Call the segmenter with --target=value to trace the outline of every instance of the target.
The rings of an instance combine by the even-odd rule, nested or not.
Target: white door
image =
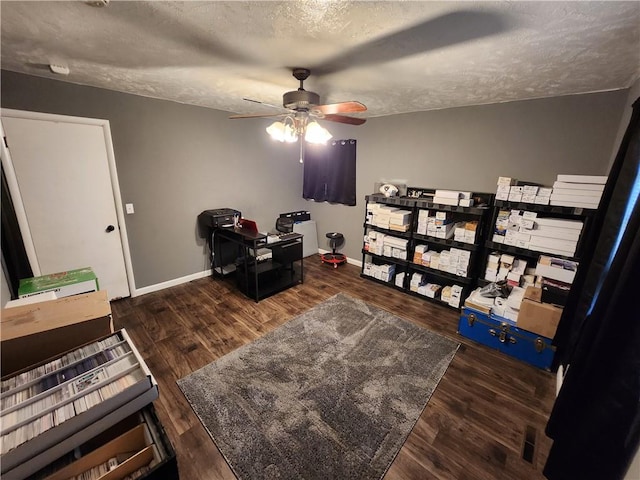
[[[55,116],[56,121],[17,117],[3,109],[2,123],[8,146],[8,159],[14,172],[18,191],[11,191],[15,203],[22,203],[16,211],[23,210],[26,219],[20,224],[25,243],[32,243],[31,249],[27,248],[34,273],[42,275],[91,266],[98,279],[100,289],[107,291],[109,300],[129,296],[130,292],[120,229],[116,207],[108,154],[111,148],[109,130],[98,124],[77,123],[85,119]]]

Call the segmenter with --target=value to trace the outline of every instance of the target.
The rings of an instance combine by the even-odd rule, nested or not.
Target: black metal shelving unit
[[[407,240],[407,260],[373,254],[363,248],[362,253],[362,273],[368,257],[375,263],[382,262],[395,264],[397,273],[405,273],[402,287],[397,286],[394,281],[384,282],[363,273],[362,277],[390,286],[405,293],[458,310],[438,298],[432,298],[410,290],[410,278],[413,273],[419,273],[427,276],[434,283],[444,286],[459,285],[463,289],[461,305],[468,294],[476,287],[487,233],[491,229],[488,223],[491,215],[494,194],[473,192],[472,196],[479,205],[471,207],[446,205],[432,202],[427,196],[435,192],[435,189],[413,189],[414,197],[386,197],[380,193],[365,196],[366,204],[377,203],[405,209],[411,211],[411,223],[408,232],[400,232],[371,225],[365,221],[364,232],[371,230]],[[475,243],[458,242],[452,239],[444,239],[417,233],[418,216],[419,210],[431,210],[451,213],[457,221],[465,221],[476,220],[478,223]],[[415,248],[417,244],[426,244],[430,250],[441,251],[453,248],[470,251],[470,260],[466,276],[461,276],[445,271],[413,263]],[[419,190],[419,195],[414,194]]]
[[[597,210],[574,207],[545,205],[494,200],[489,228],[493,232],[499,210],[519,210],[535,212],[541,214],[546,218],[552,218],[583,221],[583,225],[574,256],[568,256],[536,250],[521,248],[492,241],[492,233],[488,234],[484,244],[484,252],[479,275],[478,284],[482,286],[490,282],[484,279],[484,274],[488,256],[492,252],[506,253],[527,260],[529,267],[533,265],[541,255],[551,256],[584,264],[585,259],[581,257],[585,245],[592,241],[591,221]]]

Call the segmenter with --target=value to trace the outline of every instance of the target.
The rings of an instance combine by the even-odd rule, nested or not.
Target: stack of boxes
[[[368,203],[367,206],[366,219],[366,223],[377,227],[396,231],[405,232],[409,230],[411,222],[411,211],[398,208],[382,204],[374,203]]]
[[[439,252],[433,251],[429,251],[427,245],[417,245],[414,253],[413,262],[414,263],[436,270],[438,270],[462,277],[466,277],[468,273],[470,260],[471,252],[462,249],[452,248],[449,250],[443,250]]]
[[[567,256],[574,256],[583,226],[583,221],[541,217],[535,212],[516,210],[500,210],[497,215],[492,241],[521,248]]]
[[[423,235],[427,235],[428,226],[430,215],[430,210],[419,210],[418,215],[418,220],[417,224],[416,233]],[[435,222],[435,215],[433,218]]]
[[[578,266],[577,262],[541,255],[538,260],[536,268],[536,274],[540,277],[541,297],[542,302],[560,306],[564,306],[576,274]]]
[[[383,241],[383,256],[400,259],[403,260],[407,260],[407,246],[408,240],[388,235],[385,235]]]
[[[512,288],[511,292],[507,298],[497,297],[493,299],[493,304],[489,306],[491,314],[512,320],[519,328],[549,338],[554,337],[570,288],[577,271],[578,264],[572,261],[541,255],[534,270],[526,267],[526,261],[509,255],[495,252],[489,255],[485,277],[487,280],[494,281],[505,279]],[[478,288],[468,298],[468,306],[475,309],[486,308],[490,298],[483,298]]]
[[[554,184],[550,205],[577,207],[592,209],[597,209],[607,180],[607,176],[562,175],[558,175],[557,180]]]
[[[407,210],[398,209],[391,212],[389,218],[389,229],[393,231],[406,232],[409,230],[411,223],[411,212]]]
[[[456,191],[446,190],[435,190],[435,194],[433,198],[433,203],[446,205],[457,206],[462,206],[469,207],[473,206],[473,200],[471,192]]]
[[[508,254],[501,254],[498,252],[494,252],[488,255],[487,261],[487,265],[485,273],[485,279],[492,282],[496,282],[506,280],[509,285],[513,287],[526,287],[535,283],[535,270],[527,268],[527,261]]]
[[[525,229],[530,236],[530,249],[532,250],[561,255],[570,257],[574,256],[583,226],[583,222],[578,220],[573,220],[550,218],[535,218],[533,229]]]
[[[379,280],[386,282],[390,282],[394,278],[395,272],[395,264],[387,264],[377,265],[369,262],[365,262],[363,266],[363,274],[369,276],[373,277]]]
[[[416,272],[412,274],[410,282],[410,291],[414,292],[432,299],[437,299],[453,307],[458,308],[460,305],[462,298],[463,287],[458,285],[444,286],[430,282],[429,283],[427,275]]]
[[[417,234],[419,234],[431,236],[442,239],[450,239],[454,234],[455,225],[451,213],[440,211],[436,211],[432,216],[428,210],[421,210],[419,214]]]
[[[537,287],[528,287],[524,293],[524,297],[521,303],[519,314],[517,318],[517,327],[553,340],[562,314],[563,308],[542,301],[542,290]]]
[[[607,180],[607,176],[572,175],[566,175],[560,174],[554,183],[553,188],[521,183],[510,177],[499,177],[497,184],[496,200],[544,205],[578,207],[592,209],[597,209]]]
[[[478,221],[455,222],[451,212],[439,211],[419,210],[416,234],[431,236],[440,239],[449,239],[453,238],[457,241],[471,244],[475,243],[478,225]]]
[[[499,177],[497,184],[496,200],[515,202],[519,202],[546,205],[550,204],[550,199],[552,192],[552,188],[544,187],[536,185],[526,184],[520,184],[516,179],[509,177]]]
[[[369,231],[364,237],[364,250],[372,254],[405,260],[407,259],[407,248],[408,240],[381,233],[376,231]]]
[[[466,222],[459,222],[455,224],[454,231],[454,240],[458,242],[473,244],[476,242],[476,236],[478,225],[478,221],[468,221]]]

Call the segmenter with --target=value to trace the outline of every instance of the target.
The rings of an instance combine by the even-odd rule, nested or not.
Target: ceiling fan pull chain
[[[304,156],[304,147],[305,141],[303,136],[299,136],[300,148],[300,157],[299,161],[302,165],[303,162]]]

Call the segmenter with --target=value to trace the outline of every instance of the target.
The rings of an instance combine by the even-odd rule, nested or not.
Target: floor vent
[[[527,425],[525,430],[522,453],[522,458],[529,463],[533,463],[535,449],[536,435],[536,430],[534,427]]]

